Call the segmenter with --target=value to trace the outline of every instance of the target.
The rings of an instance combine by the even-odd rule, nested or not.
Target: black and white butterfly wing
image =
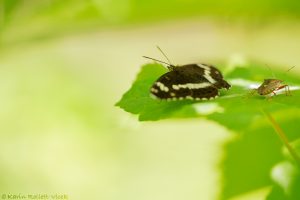
[[[197,66],[203,70],[203,76],[209,81],[214,84],[214,86],[218,88],[219,89],[226,88],[224,89],[229,89],[231,86],[228,82],[224,80],[222,73],[215,67],[213,65],[201,64],[196,64]]]
[[[175,67],[172,71],[168,72],[160,77],[153,85],[150,90],[151,94],[155,97],[161,99],[170,99],[174,100],[179,99],[193,99],[197,100],[215,98],[218,94],[218,89],[225,87],[230,86],[225,80],[226,84],[223,83],[223,78],[220,72],[216,69],[215,67],[216,71],[211,67],[203,64],[199,65],[195,64],[189,64],[191,65],[186,65]]]

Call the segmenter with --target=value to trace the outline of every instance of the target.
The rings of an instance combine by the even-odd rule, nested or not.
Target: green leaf
[[[268,186],[272,185],[272,180],[270,176],[271,170],[274,166],[276,164],[284,160],[284,156],[282,153],[282,145],[283,145],[278,136],[264,116],[262,116],[254,120],[252,127],[247,128],[243,131],[240,131],[238,136],[233,140],[227,143],[225,147],[226,156],[221,164],[221,169],[223,177],[223,185],[221,199],[227,199],[231,197],[236,196]],[[285,132],[290,141],[292,141],[299,138],[299,134],[294,131],[299,128],[300,118],[298,117],[299,109],[292,109],[290,110],[285,110],[285,113],[281,112],[277,112],[272,115],[278,121],[280,121],[280,126]],[[283,116],[289,116],[284,119]]]
[[[282,162],[277,164],[272,170],[272,171],[271,175],[274,182],[273,188],[267,198],[267,200],[299,200],[300,198],[300,173],[299,166],[296,166],[292,163],[288,161],[284,161]]]
[[[242,67],[237,66],[230,72],[225,75],[225,79],[232,84],[232,88],[228,91],[221,90],[221,95],[218,99],[206,101],[194,101],[190,100],[176,101],[169,102],[164,100],[156,100],[151,98],[149,90],[153,83],[163,74],[167,72],[166,68],[159,64],[152,64],[144,65],[141,71],[138,75],[131,88],[125,93],[120,101],[116,105],[128,112],[139,115],[139,121],[159,120],[169,118],[180,118],[199,117],[211,119],[231,129],[236,130],[244,129],[246,125],[249,126],[255,117],[260,116],[262,107],[270,112],[287,109],[293,107],[300,108],[300,92],[299,88],[300,82],[299,78],[291,73],[285,73],[281,71],[274,71],[279,78],[284,80],[292,86],[298,90],[292,90],[292,96],[287,96],[283,94],[278,95],[269,100],[262,96],[256,95],[247,95],[252,90],[248,87],[252,84],[259,85],[268,76],[270,72],[265,66],[254,63]]]
[[[299,200],[300,198],[300,167],[299,163],[296,163],[291,156],[286,150],[284,153],[286,159],[283,161],[276,164],[272,169],[271,175],[273,182],[273,187],[270,193],[267,198],[267,200],[282,200],[280,199],[289,200]],[[293,141],[292,145],[299,157],[300,155],[300,140],[298,140],[294,142]]]
[[[282,153],[282,143],[279,138],[279,137],[269,124],[266,118],[262,117],[254,120],[252,127],[240,132],[236,139],[229,142],[225,147],[226,156],[221,164],[221,168],[223,176],[223,185],[221,199],[227,199],[233,196],[237,196],[250,191],[259,189],[273,184],[270,174],[274,165],[284,160],[284,156]],[[280,121],[279,125],[285,133],[289,141],[293,141],[299,139],[299,133],[295,130],[299,129],[300,120],[299,115],[300,109],[291,109],[273,113],[273,117],[278,121]],[[294,160],[287,151],[286,155],[290,160]]]
[[[221,165],[221,169],[223,177],[223,186],[221,195],[221,199],[226,199],[235,196],[270,185],[272,183],[269,177],[270,169],[278,162],[283,159],[280,150],[281,144],[275,134],[273,135],[269,127],[260,129],[256,129],[255,132],[245,132],[235,140],[226,145],[225,150],[227,156],[224,159]]]

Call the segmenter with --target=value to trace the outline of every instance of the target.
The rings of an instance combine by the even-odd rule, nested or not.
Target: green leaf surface
[[[221,199],[227,199],[231,197],[241,195],[241,194],[259,189],[263,187],[269,186],[273,183],[270,175],[272,168],[278,163],[284,160],[284,156],[282,153],[282,147],[283,145],[279,138],[265,117],[261,116],[254,120],[251,127],[247,128],[243,131],[240,131],[238,136],[236,138],[225,145],[225,149],[226,155],[220,167],[223,175],[223,186],[221,195]],[[285,113],[281,112],[277,112],[273,113],[273,117],[278,121],[280,121],[280,126],[285,132],[289,140],[292,141],[299,138],[299,133],[295,130],[299,129],[300,120],[299,115],[300,109],[291,109],[289,110],[285,110]]]
[[[295,162],[287,152],[285,152],[286,158],[285,160],[279,163],[278,163],[272,168],[271,175],[273,182],[273,186],[271,191],[267,198],[267,200],[299,200],[300,198],[300,165]],[[298,141],[293,144],[293,147],[296,151],[299,157],[300,155],[300,140],[296,140]]]
[[[272,189],[270,193],[266,199],[269,200],[299,200],[300,198],[300,172],[298,166],[293,165],[293,163],[286,161],[278,164],[274,167],[272,171],[272,175],[274,182],[273,188]]]

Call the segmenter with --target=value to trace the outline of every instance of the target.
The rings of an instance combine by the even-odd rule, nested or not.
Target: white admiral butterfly
[[[228,89],[232,86],[224,80],[221,73],[218,69],[211,65],[203,64],[190,64],[179,66],[172,65],[166,55],[162,51],[158,46],[157,48],[159,49],[169,62],[169,63],[164,62],[159,60],[144,56],[146,58],[166,64],[169,70],[169,71],[158,78],[152,86],[150,90],[151,94],[154,98],[170,100],[181,100],[185,99],[198,100],[204,100],[216,98],[219,94],[219,89],[226,88],[224,89]]]

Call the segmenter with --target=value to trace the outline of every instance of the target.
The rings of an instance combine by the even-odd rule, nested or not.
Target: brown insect
[[[286,96],[291,95],[289,87],[287,84],[283,84],[283,81],[278,79],[264,79],[264,82],[256,89],[255,89],[259,95],[261,95],[265,96],[271,94],[276,95],[275,91],[276,91],[280,90],[284,88],[285,90],[285,94],[288,95]]]
[[[273,94],[274,97],[276,95],[276,91],[280,90],[284,88],[286,96],[291,96],[291,91],[290,93],[289,85],[285,84],[282,83],[285,81],[274,78],[272,79],[264,79],[264,82],[257,88],[252,90],[251,94],[253,94],[257,92],[259,95],[266,96],[270,94]],[[294,66],[288,70],[287,71],[287,72],[294,68]],[[268,98],[271,98],[271,96],[268,96]],[[273,75],[274,77],[274,74]]]

